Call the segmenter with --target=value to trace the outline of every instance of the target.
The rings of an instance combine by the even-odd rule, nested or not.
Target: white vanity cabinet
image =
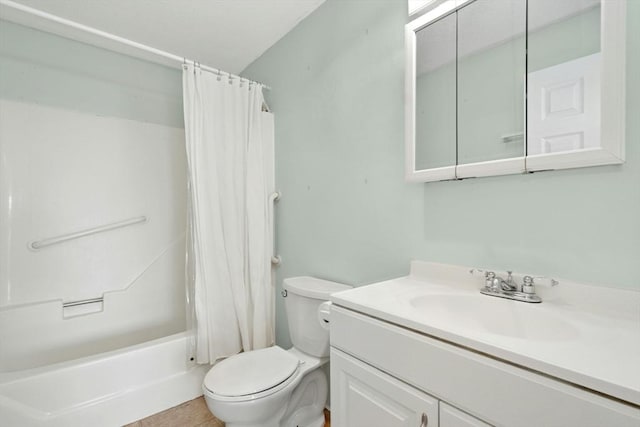
[[[335,348],[331,352],[332,388],[333,409],[332,416],[334,426],[365,427],[475,427],[491,427],[489,425],[397,379]]]
[[[441,401],[439,406],[440,424],[441,427],[490,427],[490,425],[479,420]]]
[[[438,401],[434,398],[336,349],[331,349],[332,408],[340,408],[332,411],[332,422],[333,426],[366,427],[381,426],[388,427],[427,427],[438,426]]]
[[[394,426],[463,427],[497,426],[516,427],[566,427],[570,426],[591,427],[638,427],[640,423],[640,411],[637,407],[510,363],[386,321],[379,320],[381,313],[375,313],[371,316],[342,307],[334,300],[331,317],[331,374],[332,418],[334,427],[390,427]]]

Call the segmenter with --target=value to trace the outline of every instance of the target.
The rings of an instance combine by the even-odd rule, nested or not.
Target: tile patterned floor
[[[210,413],[203,398],[201,397],[153,415],[125,426],[123,427],[224,427],[225,424]],[[330,415],[329,411],[325,410],[325,427],[330,427]]]
[[[127,425],[126,427],[225,427],[224,423],[213,416],[207,407],[203,397],[200,397],[143,419]]]

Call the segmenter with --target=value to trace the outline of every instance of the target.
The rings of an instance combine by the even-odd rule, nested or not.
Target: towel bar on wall
[[[85,229],[75,232],[65,234],[32,242],[29,244],[29,248],[33,250],[39,250],[53,245],[99,233],[113,230],[140,223],[147,222],[147,216],[140,216],[134,218]]]

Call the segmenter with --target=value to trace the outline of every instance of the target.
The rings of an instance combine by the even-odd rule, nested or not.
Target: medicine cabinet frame
[[[477,0],[443,0],[433,2],[426,12],[405,25],[405,179],[410,182],[426,182],[512,174],[625,163],[625,124],[626,14],[626,0],[601,0],[600,65],[601,80],[600,99],[600,147],[553,153],[527,155],[527,98],[525,93],[524,112],[524,156],[475,163],[459,164],[428,169],[416,170],[416,33],[436,21],[459,10]],[[527,79],[527,69],[522,79]]]

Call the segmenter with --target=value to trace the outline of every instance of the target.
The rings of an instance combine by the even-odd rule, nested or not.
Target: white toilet
[[[296,277],[284,280],[285,304],[291,340],[294,347],[286,351],[278,346],[241,353],[230,357],[213,366],[206,376],[203,385],[204,396],[209,409],[229,427],[322,427],[324,423],[323,410],[326,402],[328,389],[326,375],[320,367],[328,362],[329,350],[328,308],[326,303],[331,293],[350,289],[350,286],[310,277]]]

